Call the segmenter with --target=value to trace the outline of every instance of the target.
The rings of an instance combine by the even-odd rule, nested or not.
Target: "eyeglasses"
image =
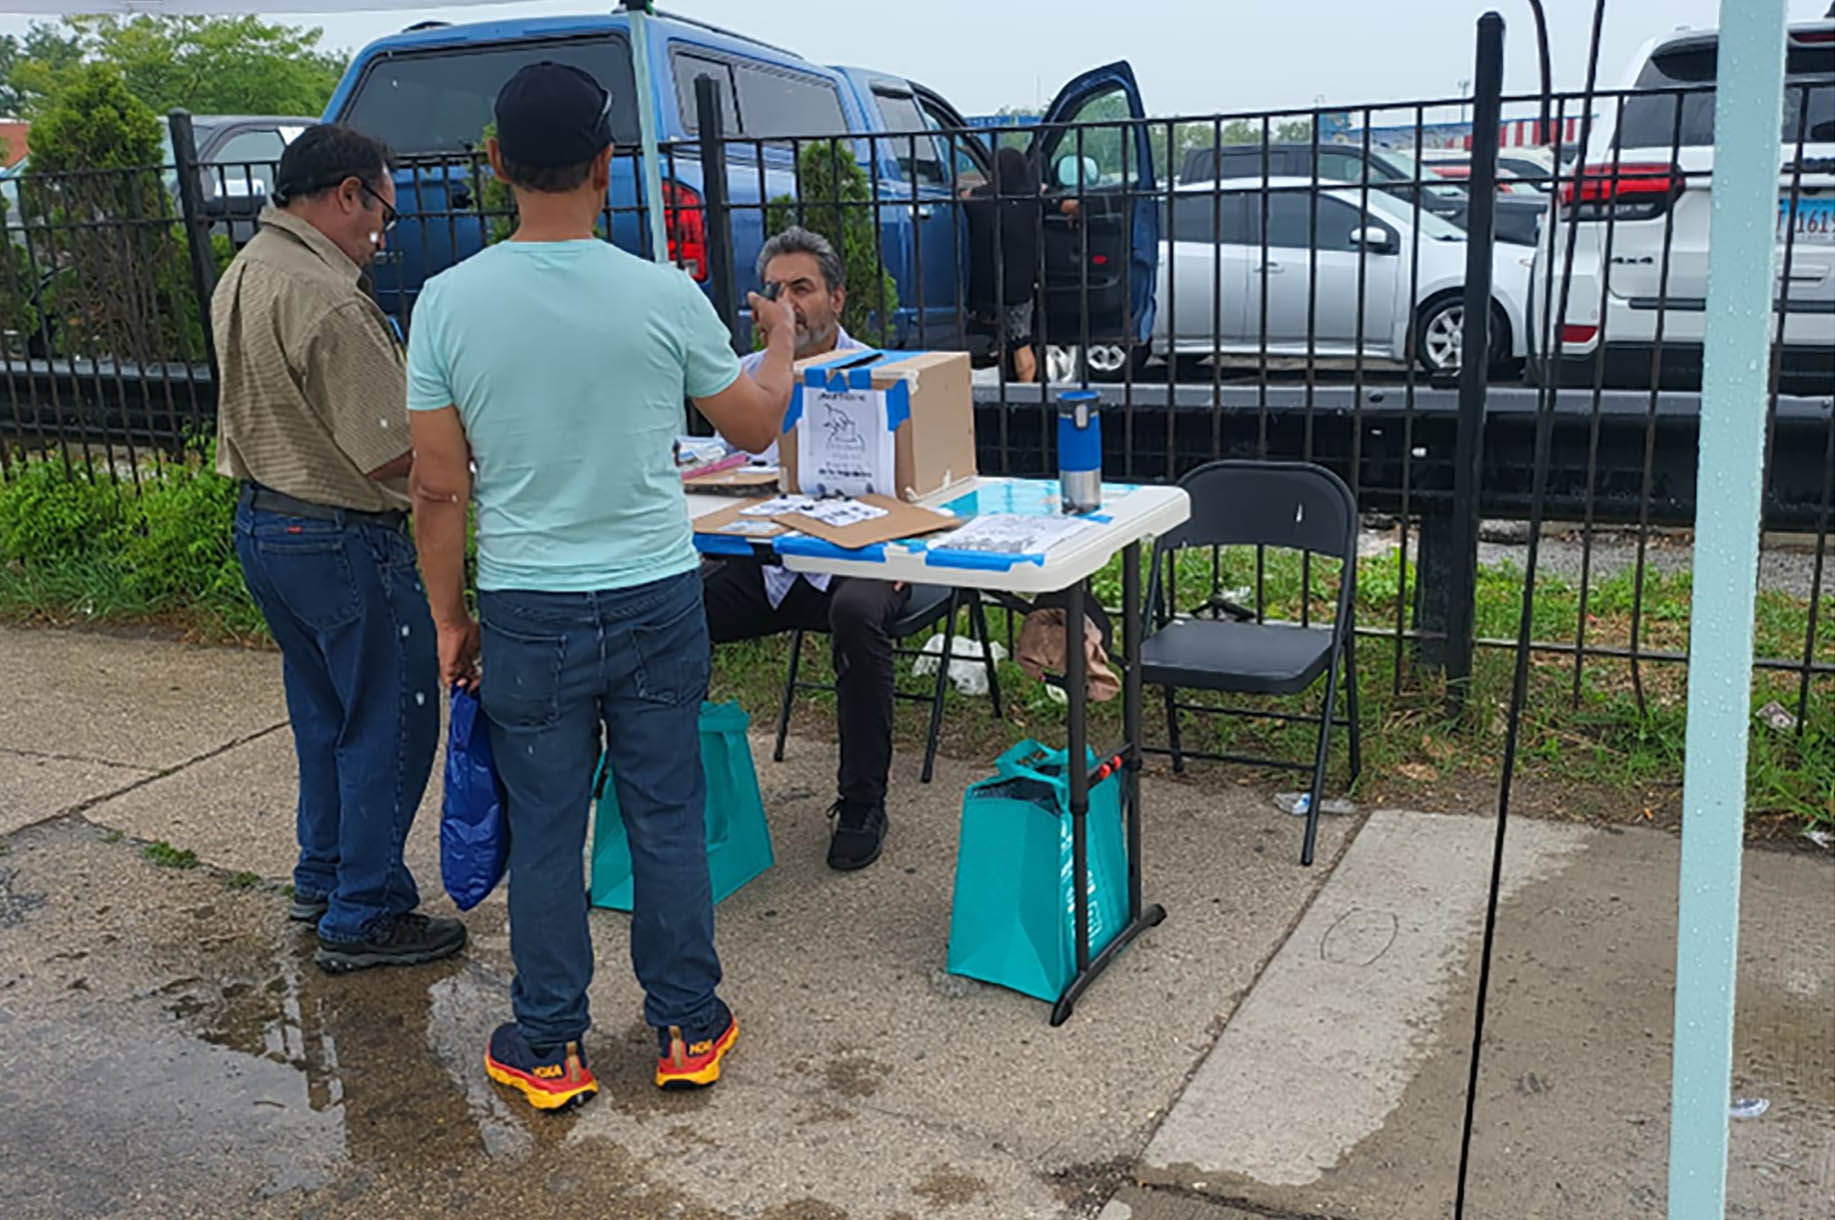
[[[400,220],[400,215],[396,208],[388,202],[373,188],[359,178],[358,183],[363,192],[373,198],[380,207],[383,213],[383,232],[392,233],[396,228]]]

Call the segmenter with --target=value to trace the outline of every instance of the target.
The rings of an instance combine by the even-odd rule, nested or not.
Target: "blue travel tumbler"
[[[1067,513],[1086,513],[1095,511],[1101,504],[1101,461],[1102,451],[1098,392],[1091,390],[1070,390],[1060,394],[1058,400],[1058,451],[1062,510]]]

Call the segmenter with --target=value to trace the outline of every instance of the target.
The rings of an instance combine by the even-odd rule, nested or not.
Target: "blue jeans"
[[[713,908],[704,832],[705,781],[699,754],[698,713],[707,689],[710,658],[698,573],[693,571],[636,587],[591,593],[481,592],[482,706],[490,721],[492,748],[508,796],[510,946],[516,971],[511,1000],[521,1033],[538,1048],[580,1038],[590,1025],[586,993],[593,971],[583,859],[592,787],[603,731],[631,850],[635,879],[629,944],[635,973],[645,992],[645,1021],[654,1026],[677,1025],[697,1037],[715,1020],[720,967],[713,940]]]
[[[328,941],[359,941],[382,919],[415,909],[420,895],[403,861],[403,845],[430,775],[440,727],[440,689],[435,635],[411,540],[402,532],[363,520],[323,521],[258,511],[244,505],[237,509],[234,541],[246,584],[282,653],[286,698],[299,766],[297,829],[300,852],[293,878],[296,894],[330,898],[318,933]]]

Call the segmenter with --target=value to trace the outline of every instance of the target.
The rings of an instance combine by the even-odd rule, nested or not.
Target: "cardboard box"
[[[824,354],[798,362],[792,396],[779,449],[784,490],[817,494],[840,490],[852,495],[883,494],[909,502],[973,479],[977,474],[970,361],[963,352],[903,352],[868,349]],[[837,442],[804,433],[813,425],[825,425],[855,441],[853,421],[866,418],[868,412],[891,434],[892,488],[881,486],[879,477],[849,486],[813,475],[806,467],[814,444],[819,458],[833,457]],[[855,473],[875,469],[884,450],[878,436],[858,436],[861,463]],[[833,472],[841,467],[833,463],[822,468]]]

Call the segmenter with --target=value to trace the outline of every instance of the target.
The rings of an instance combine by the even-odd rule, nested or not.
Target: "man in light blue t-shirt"
[[[521,70],[498,95],[491,165],[514,188],[520,223],[515,235],[428,282],[414,310],[408,365],[416,532],[445,681],[477,686],[507,798],[513,1020],[494,1031],[485,1059],[490,1076],[550,1111],[581,1103],[598,1089],[581,1049],[593,963],[581,859],[601,729],[634,860],[631,954],[660,1051],[655,1083],[666,1088],[713,1084],[738,1025],[721,999],[704,831],[698,717],[708,680],[709,647],[689,518],[672,448],[689,397],[732,444],[760,450],[778,434],[790,392],[794,320],[786,306],[754,295],[749,303],[767,336],[767,354],[753,373],[742,373],[724,324],[683,272],[638,259],[593,236],[609,184],[610,96],[580,69],[544,62]],[[467,502],[476,503],[480,631],[465,607],[463,569]]]

